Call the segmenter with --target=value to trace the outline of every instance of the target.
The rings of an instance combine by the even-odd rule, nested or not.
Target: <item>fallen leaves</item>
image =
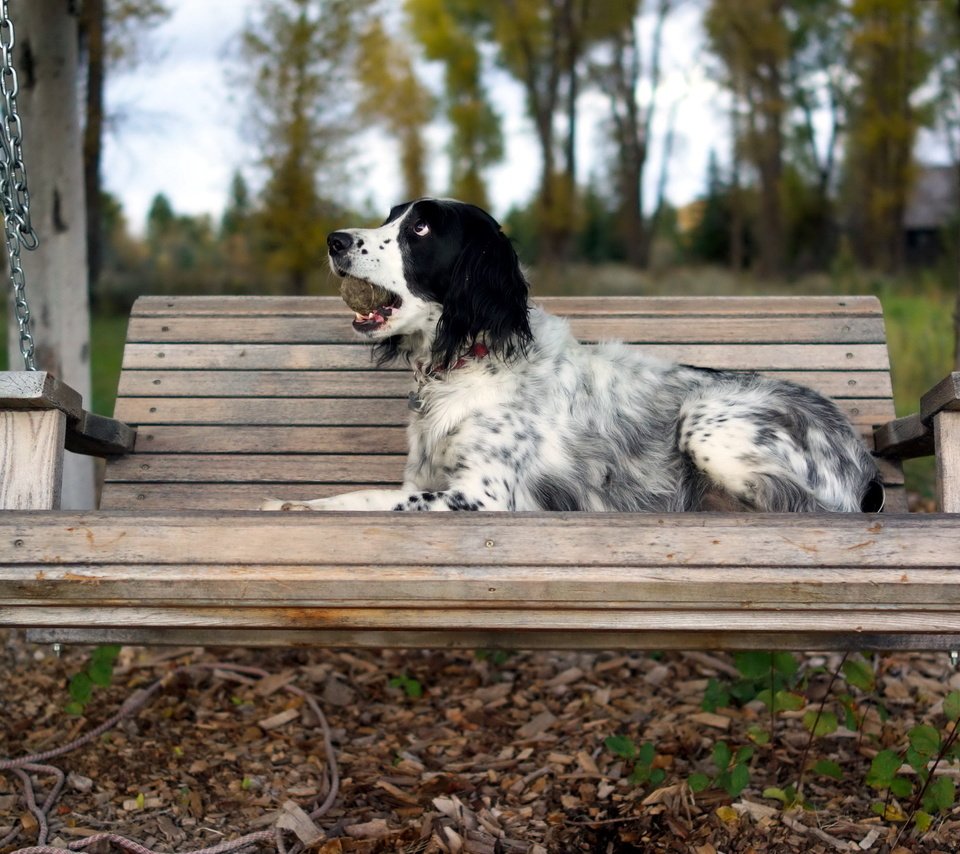
[[[809,766],[823,759],[822,774],[809,773],[803,795],[817,806],[816,817],[761,798],[764,788],[785,787],[796,780],[796,764],[808,736],[799,711],[780,714],[770,743],[756,744],[749,785],[737,799],[715,788],[693,796],[686,782],[693,773],[715,772],[710,755],[720,739],[735,749],[750,743],[749,732],[770,727],[764,710],[750,705],[705,712],[699,707],[710,678],[725,680],[736,670],[727,656],[716,654],[521,653],[496,661],[466,652],[235,651],[228,658],[271,670],[266,679],[237,678],[231,673],[177,680],[138,717],[108,734],[102,743],[66,757],[62,770],[70,772],[61,812],[51,818],[55,835],[76,839],[108,828],[169,851],[190,849],[279,821],[297,823],[290,832],[321,853],[397,851],[474,854],[603,851],[787,852],[878,851],[892,843],[890,824],[872,815],[862,776],[880,749],[894,749],[910,728],[936,709],[956,677],[943,656],[891,656],[878,669],[878,692],[894,715],[885,721],[873,710],[865,736],[842,728],[815,741]],[[185,647],[170,654],[124,649],[116,685],[97,694],[89,723],[64,717],[59,697],[85,651],[68,648],[66,660],[28,660],[35,650],[16,641],[0,661],[6,717],[0,729],[0,756],[55,745],[108,716],[132,692],[179,663],[212,659],[203,651]],[[343,778],[336,806],[320,820],[309,820],[309,811],[327,796],[324,747],[308,708],[280,689],[294,682],[318,695],[332,726]],[[666,771],[663,785],[631,783],[637,756],[616,754],[604,746],[610,735],[656,748],[650,767]],[[16,848],[31,839],[14,781],[0,773],[0,835],[13,824],[22,828]],[[912,852],[960,849],[960,820],[941,815],[923,840],[909,837]],[[424,686],[423,696],[414,699],[388,686],[401,673]],[[806,667],[828,671],[835,659],[824,655],[808,657]]]

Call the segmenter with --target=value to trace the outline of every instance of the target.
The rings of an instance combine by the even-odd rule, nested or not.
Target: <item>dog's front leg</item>
[[[260,510],[301,511],[305,510],[348,511],[457,511],[500,510],[508,509],[486,495],[482,498],[475,497],[468,491],[456,489],[437,491],[425,491],[411,487],[402,489],[377,489],[361,490],[330,497],[303,501],[286,501],[278,499],[268,499],[260,505]]]

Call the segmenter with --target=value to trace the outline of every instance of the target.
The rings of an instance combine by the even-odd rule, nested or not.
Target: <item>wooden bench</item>
[[[410,371],[372,369],[368,347],[354,338],[343,303],[334,298],[148,298],[137,301],[131,317],[115,416],[138,427],[136,452],[108,461],[100,512],[10,511],[0,514],[0,625],[27,627],[35,640],[271,645],[438,646],[472,648],[960,648],[960,515],[907,515],[900,462],[881,460],[888,498],[883,516],[843,515],[492,513],[411,514],[369,513],[263,514],[254,510],[262,497],[303,498],[401,481]],[[811,386],[835,398],[870,444],[877,426],[883,453],[928,453],[938,432],[945,507],[960,512],[957,473],[960,374],[952,376],[927,397],[919,416],[895,422],[882,312],[875,298],[622,298],[543,298],[546,309],[567,316],[581,340],[619,338],[666,358],[718,368],[759,370]]]

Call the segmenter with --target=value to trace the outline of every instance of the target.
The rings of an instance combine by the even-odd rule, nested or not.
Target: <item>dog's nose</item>
[[[329,234],[327,240],[328,247],[330,255],[338,255],[343,253],[349,249],[353,244],[353,238],[349,233],[340,231]]]

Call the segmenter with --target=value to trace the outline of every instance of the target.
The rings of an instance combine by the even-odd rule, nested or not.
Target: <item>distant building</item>
[[[945,166],[922,165],[918,169],[918,173],[906,205],[903,222],[905,246],[905,262],[911,266],[926,266],[936,263],[944,251],[944,239],[950,239],[945,230],[960,223],[960,171],[955,165]]]

